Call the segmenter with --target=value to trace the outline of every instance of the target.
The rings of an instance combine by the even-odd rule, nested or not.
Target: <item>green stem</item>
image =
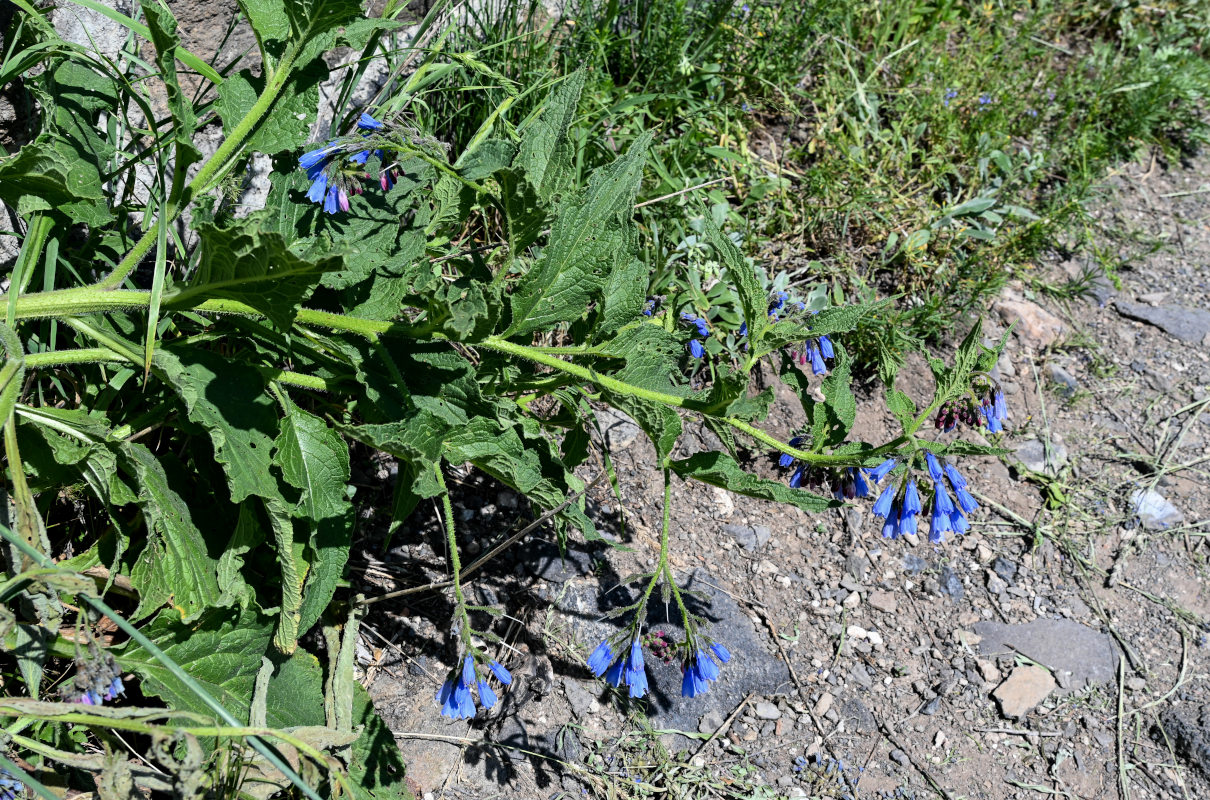
[[[446,531],[448,551],[451,563],[452,581],[456,604],[455,612],[461,623],[462,641],[464,647],[471,648],[472,632],[461,585],[461,562],[457,544],[452,502],[439,460],[434,466],[435,475],[442,491],[442,507]]]

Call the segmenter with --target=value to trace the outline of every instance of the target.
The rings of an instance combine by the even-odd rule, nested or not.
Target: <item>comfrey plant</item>
[[[910,533],[929,502],[934,536],[965,530],[974,505],[954,460],[995,448],[920,436],[923,424],[947,405],[973,399],[991,431],[1007,416],[988,377],[999,351],[982,345],[977,323],[949,365],[930,358],[938,389],[923,409],[894,386],[895,360],[877,365],[902,433],[882,444],[851,439],[856,405],[845,338],[878,304],[809,309],[788,295],[769,297],[754,267],[704,211],[701,242],[733,289],[724,304],[653,279],[634,214],[652,134],[638,136],[607,162],[580,121],[583,73],[561,76],[544,99],[517,91],[456,154],[406,121],[440,62],[476,63],[430,42],[413,77],[385,88],[367,108],[348,108],[320,142],[308,142],[327,51],[340,46],[371,55],[401,6],[388,2],[386,18],[364,21],[358,3],[266,0],[247,6],[264,70],[223,75],[183,48],[171,13],[147,0],[138,30],[139,76],[118,73],[119,64],[63,42],[40,13],[22,16],[22,45],[0,73],[20,77],[38,101],[35,138],[0,162],[0,195],[25,234],[1,306],[0,422],[12,513],[5,537],[4,637],[24,686],[2,706],[21,709],[26,729],[8,744],[46,773],[94,771],[88,730],[104,737],[120,709],[124,727],[158,741],[229,742],[266,782],[291,783],[305,796],[406,797],[398,749],[353,672],[360,619],[369,603],[347,577],[351,551],[381,547],[357,520],[382,509],[389,536],[408,536],[407,518],[437,505],[444,530],[450,580],[425,590],[450,592],[453,607],[448,674],[432,687],[436,712],[465,721],[509,691],[508,657],[495,625],[501,608],[470,605],[447,472],[468,464],[523,495],[561,537],[602,538],[584,505],[596,410],[606,404],[632,416],[651,440],[664,484],[664,517],[655,567],[634,579],[635,599],[618,617],[620,629],[585,656],[592,670],[638,701],[653,690],[648,656],[682,665],[682,695],[693,699],[739,661],[686,606],[670,557],[669,528],[673,483],[692,480],[816,513],[871,496],[890,536]],[[48,704],[43,675],[61,675],[78,651],[64,631],[100,624],[86,606],[122,632],[104,655],[89,653],[66,693],[67,713]],[[768,361],[801,402],[803,426],[788,444],[763,429],[774,391],[751,392],[752,373]],[[266,208],[238,217],[231,200],[256,152],[274,157]],[[354,461],[373,451],[394,461],[398,478],[385,489],[354,480]],[[656,586],[681,623],[681,641],[642,628]],[[723,448],[682,457],[677,445],[687,423],[710,426]],[[740,454],[754,449],[777,454],[789,481],[757,476]],[[196,129],[207,119],[222,124],[224,140],[202,163]],[[195,106],[176,77],[179,63],[207,84]],[[298,755],[296,770],[261,739],[266,730]],[[224,761],[223,753],[202,748],[197,775]]]

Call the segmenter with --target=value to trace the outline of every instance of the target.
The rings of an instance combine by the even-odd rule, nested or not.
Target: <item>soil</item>
[[[525,538],[488,565],[474,583],[482,601],[500,601],[507,613],[491,627],[504,641],[493,652],[519,676],[499,707],[468,723],[439,717],[432,695],[453,662],[444,631],[451,607],[441,596],[418,594],[377,605],[366,618],[361,663],[366,684],[398,737],[418,797],[644,796],[669,790],[686,797],[802,797],[1141,798],[1210,797],[1202,713],[1208,702],[1206,534],[1210,527],[1206,464],[1210,462],[1210,338],[1188,342],[1125,314],[1141,302],[1161,320],[1207,307],[1210,275],[1210,158],[1177,168],[1132,163],[1110,179],[1096,211],[1100,247],[1131,242],[1118,291],[1079,259],[1038,265],[1032,286],[1012,285],[987,319],[989,340],[1023,315],[996,372],[1011,405],[1008,431],[996,443],[1022,456],[978,457],[957,462],[982,502],[969,534],[941,545],[881,539],[866,502],[817,516],[690,482],[673,487],[672,534],[676,575],[703,590],[714,633],[735,655],[710,693],[690,700],[679,698],[679,670],[652,667],[653,702],[632,702],[590,677],[583,660],[610,625],[607,610],[623,604],[618,579],[653,566],[661,517],[660,477],[651,445],[611,414],[602,418],[618,475],[620,500],[603,481],[590,493],[589,512],[621,546],[571,544],[561,560],[548,532]],[[360,569],[367,595],[443,579],[444,553],[434,508],[415,511],[390,549],[363,552]],[[460,477],[459,512],[465,559],[486,551],[531,519],[523,499],[469,472]],[[881,443],[897,433],[879,397],[864,397],[853,436]],[[768,430],[787,439],[804,420],[794,396],[780,384]],[[931,395],[931,377],[922,359],[909,360],[898,385],[920,404]],[[1151,504],[1168,501],[1181,518],[1141,523],[1135,492],[1151,490]],[[678,456],[718,446],[711,433],[690,427]],[[749,466],[770,478],[780,472],[767,454],[753,453]],[[649,626],[676,634],[661,605],[649,615]],[[1029,331],[1046,331],[1050,313],[1062,324],[1047,346]],[[1062,301],[1067,284],[1082,284],[1091,293]]]

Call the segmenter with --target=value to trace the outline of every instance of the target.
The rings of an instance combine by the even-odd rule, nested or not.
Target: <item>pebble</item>
[[[781,716],[781,711],[774,704],[766,702],[758,702],[755,706],[755,713],[758,718],[764,720],[778,720]]]
[[[897,748],[892,750],[889,755],[892,761],[906,768],[911,764],[905,752]]]
[[[871,593],[868,600],[869,604],[874,608],[885,613],[893,614],[897,612],[897,600],[893,593],[879,590]]]
[[[1056,687],[1056,681],[1049,671],[1032,665],[1023,665],[1015,668],[1010,675],[992,694],[999,704],[1002,713],[1005,717],[1017,719],[1023,717],[1045,700]]]
[[[1144,528],[1151,530],[1162,530],[1178,524],[1183,521],[1183,514],[1160,493],[1152,489],[1140,490],[1133,491],[1130,498],[1131,506]]]
[[[699,732],[705,734],[714,734],[723,725],[724,721],[721,713],[716,710],[711,710],[702,717],[698,727]]]
[[[940,575],[940,591],[955,600],[961,600],[964,596],[964,589],[961,581],[953,570],[947,565],[942,567]]]
[[[825,716],[832,706],[834,702],[834,697],[831,693],[825,692],[820,696],[813,709],[813,713],[817,716]]]
[[[909,574],[916,575],[922,573],[927,566],[927,562],[923,559],[910,553],[905,553],[902,559],[903,569]]]
[[[1011,561],[999,555],[992,563],[992,569],[998,576],[1008,583],[1012,583],[1017,572],[1017,565]]]

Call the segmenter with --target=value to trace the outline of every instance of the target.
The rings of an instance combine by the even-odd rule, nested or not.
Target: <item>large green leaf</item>
[[[226,227],[203,222],[197,226],[200,237],[200,259],[196,272],[188,286],[167,296],[165,304],[175,308],[190,307],[211,298],[225,298],[240,301],[262,312],[282,329],[289,329],[303,301],[308,298],[325,274],[341,269],[343,262],[339,256],[329,256],[314,260],[305,259],[292,252],[280,235],[260,231],[260,214],[253,214]]]
[[[177,31],[177,21],[167,7],[153,0],[140,0],[141,7],[146,18],[152,41],[156,49],[156,64],[159,70],[159,77],[163,81],[173,122],[172,136],[175,147],[174,170],[172,196],[176,197],[184,185],[188,167],[202,157],[193,142],[193,136],[197,121],[191,104],[179,85],[176,67],[176,51],[180,41]]]
[[[131,569],[130,579],[139,592],[140,602],[132,617],[138,619],[148,615],[170,601],[180,619],[193,620],[216,603],[220,595],[217,577],[217,561],[210,557],[204,537],[194,522],[189,507],[170,485],[162,467],[148,448],[136,441],[120,445],[119,455],[122,466],[134,476],[138,490],[137,503],[143,514],[148,532],[147,541]]]
[[[274,404],[266,392],[266,380],[257,368],[199,348],[175,344],[161,347],[156,353],[154,362],[158,371],[179,396],[185,407],[189,420],[201,427],[211,440],[217,460],[226,472],[232,502],[237,504],[252,495],[268,498],[280,498],[280,487],[270,468],[273,443],[278,430],[278,418]]]
[[[349,504],[347,489],[350,472],[348,447],[342,438],[321,419],[289,403],[288,412],[281,422],[280,432],[275,442],[275,461],[281,468],[284,481],[301,491],[295,513],[315,521],[343,515]]]
[[[671,468],[683,479],[693,479],[751,497],[795,505],[805,511],[816,513],[842,504],[838,501],[831,500],[801,489],[794,489],[781,482],[761,478],[744,471],[732,457],[723,452],[701,452],[682,460],[671,461]]]
[[[769,326],[768,309],[768,297],[756,275],[754,267],[748,263],[739,249],[718,227],[710,214],[704,214],[703,221],[705,237],[716,250],[738,292],[751,349],[759,356],[765,329]]]
[[[518,282],[511,297],[512,323],[506,335],[522,335],[557,322],[569,322],[584,316],[590,303],[598,299],[616,268],[631,264],[637,244],[637,232],[632,221],[634,198],[639,186],[646,151],[653,137],[648,133],[639,137],[624,156],[607,166],[594,171],[584,192],[561,203],[549,240],[540,258]]]
[[[581,69],[567,76],[550,94],[540,115],[521,130],[522,143],[514,165],[522,169],[541,200],[546,204],[556,195],[566,190],[573,176],[572,167],[574,145],[568,134],[577,112],[580,96],[585,82],[586,72]]]

